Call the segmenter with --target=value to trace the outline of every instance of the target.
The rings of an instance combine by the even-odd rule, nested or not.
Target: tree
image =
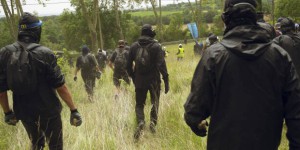
[[[6,0],[0,0],[2,7],[5,14],[7,23],[9,24],[9,28],[11,36],[16,40],[17,38],[18,29],[17,26],[17,19],[18,21],[20,17],[23,13],[23,9],[20,0],[14,0],[16,1],[11,0],[9,5]],[[16,8],[16,13],[15,11]]]
[[[119,10],[119,3],[118,1],[120,0],[113,0],[113,5],[114,3],[113,7],[115,12],[115,16],[117,29],[119,33],[119,39],[124,39],[123,31],[121,27],[120,19]]]
[[[284,16],[293,18],[297,20],[299,20],[300,18],[300,10],[299,12],[300,5],[300,1],[298,0],[276,0],[275,3],[275,16],[278,17]]]
[[[264,11],[261,9],[263,8],[262,5],[262,0],[257,0],[258,7],[257,8],[258,11],[260,12]]]
[[[65,10],[59,17],[59,21],[61,25],[63,38],[64,38],[64,46],[69,50],[75,50],[79,51],[83,43],[84,43],[88,44],[90,41],[89,30],[87,27],[87,23],[84,18],[81,11],[72,12],[67,10]]]
[[[98,0],[94,0],[86,2],[83,0],[78,0],[78,4],[76,1],[73,1],[73,5],[77,6],[80,10],[81,9],[83,16],[85,19],[87,23],[90,35],[91,41],[91,47],[92,51],[96,51],[98,47],[97,29],[98,18],[97,16],[99,9],[99,2]],[[88,7],[89,6],[91,7]]]

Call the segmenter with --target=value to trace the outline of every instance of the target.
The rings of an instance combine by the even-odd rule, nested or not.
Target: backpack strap
[[[5,46],[5,47],[7,50],[12,51],[18,50],[19,45],[18,44],[16,41],[15,43]]]
[[[42,46],[40,44],[32,43],[28,43],[18,42],[20,41],[16,42],[15,41],[14,45],[15,43],[19,45],[19,47],[20,47],[25,50],[29,52],[32,52],[30,51],[36,48]]]

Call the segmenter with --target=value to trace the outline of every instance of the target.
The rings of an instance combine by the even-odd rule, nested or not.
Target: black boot
[[[142,121],[140,122],[139,122],[135,132],[134,134],[134,138],[137,142],[138,141],[141,135],[145,125],[145,123],[146,122]]]
[[[150,125],[150,129],[151,133],[154,133],[152,134],[156,133],[156,126],[154,122],[151,122]]]

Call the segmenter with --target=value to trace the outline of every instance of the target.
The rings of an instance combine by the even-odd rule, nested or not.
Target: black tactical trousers
[[[24,126],[32,144],[31,150],[42,150],[45,146],[45,142],[47,141],[49,148],[49,150],[62,150],[63,148],[63,139],[62,124],[61,115],[50,118],[41,118],[37,121],[22,121],[23,126]]]
[[[141,122],[145,120],[144,112],[144,108],[148,91],[150,92],[151,102],[152,105],[150,117],[150,121],[155,125],[157,124],[158,114],[159,103],[160,91],[160,85],[152,85],[148,88],[142,89],[137,89],[135,90],[136,94],[136,105],[135,109],[136,113],[137,123]]]
[[[120,79],[122,79],[128,84],[130,84],[130,81],[128,73],[125,71],[114,71],[113,76],[113,82],[116,87],[119,87],[121,83],[120,84]]]
[[[87,76],[89,77],[83,77],[83,79],[85,86],[86,92],[87,92],[89,96],[93,96],[94,92],[95,82],[96,78],[91,76]]]

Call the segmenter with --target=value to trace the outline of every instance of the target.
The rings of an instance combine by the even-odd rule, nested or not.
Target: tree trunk
[[[123,31],[122,30],[120,20],[119,12],[118,7],[119,7],[118,4],[118,0],[114,0],[114,4],[115,16],[117,27],[117,28],[119,32],[119,39],[124,39]]]
[[[190,9],[192,13],[193,17],[192,16],[194,22],[195,20],[196,22],[196,15],[195,10],[190,1],[191,0],[188,0],[189,6],[190,4]]]
[[[155,0],[150,0],[151,5],[156,19],[156,25],[159,25],[159,19],[157,11],[155,5]]]
[[[100,7],[98,10],[98,25],[99,35],[99,39],[100,39],[98,43],[99,43],[99,45],[101,48],[102,50],[104,47],[103,37],[102,33],[101,18],[100,14],[101,12]]]
[[[16,0],[17,16],[18,15],[19,16],[23,15],[23,10],[20,0]]]
[[[97,21],[97,11],[92,11],[90,16],[89,14],[85,4],[83,0],[79,0],[79,4],[80,3],[83,15],[85,18],[88,24],[89,29],[90,33],[91,43],[91,47],[92,51],[96,51],[98,47],[98,41],[96,29]],[[94,0],[93,3],[93,9],[91,10],[95,10],[98,9],[98,0]]]
[[[257,8],[258,11],[260,12],[264,11],[262,9],[262,0],[257,0],[258,7]]]
[[[198,31],[198,35],[200,38],[200,24],[201,22],[200,21],[202,8],[201,7],[201,0],[199,3],[199,10],[198,7],[198,0],[195,0],[195,6],[196,6],[195,10],[195,14],[196,18],[195,16],[196,20],[195,19]]]
[[[12,10],[10,9],[6,0],[1,0],[2,7],[5,15],[6,16],[6,20],[9,25],[9,28],[11,36],[16,40],[17,40],[17,38],[18,30],[16,21],[19,17],[19,15],[15,16],[13,6],[14,4],[11,0],[11,4]],[[22,8],[21,4],[20,6],[19,4],[19,8]],[[17,7],[18,9],[18,6]]]
[[[159,16],[160,20],[159,31],[160,37],[160,41],[163,42],[164,40],[163,36],[164,37],[163,33],[163,29],[162,16],[161,0],[159,0],[159,7],[160,15]]]
[[[272,14],[273,26],[275,25],[275,0],[272,0]]]

